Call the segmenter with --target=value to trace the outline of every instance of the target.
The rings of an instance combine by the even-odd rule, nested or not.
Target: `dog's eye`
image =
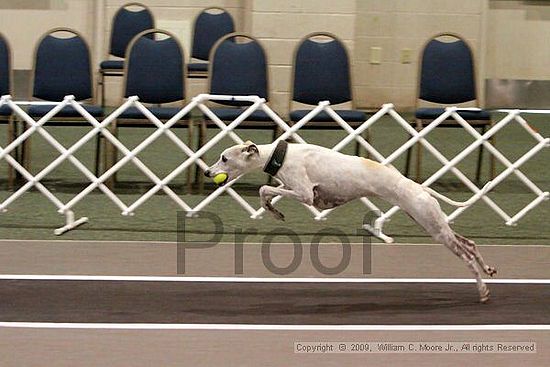
[[[228,161],[226,160],[228,160],[226,156],[222,155],[221,160],[222,158],[222,162],[224,162],[224,163]]]

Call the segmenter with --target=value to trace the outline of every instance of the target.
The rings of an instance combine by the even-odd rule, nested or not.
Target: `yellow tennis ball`
[[[218,173],[213,179],[214,182],[219,185],[223,183],[227,178],[228,177],[226,173]]]

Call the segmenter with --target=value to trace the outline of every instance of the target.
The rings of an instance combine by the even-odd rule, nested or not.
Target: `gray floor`
[[[475,284],[374,283],[362,284],[327,284],[205,283],[109,281],[11,280],[1,280],[0,285],[0,299],[7,300],[0,307],[0,320],[10,322],[104,323],[284,324],[307,325],[343,324],[348,325],[438,325],[550,324],[550,285],[490,284],[492,299],[490,304],[479,304]]]
[[[549,323],[549,286],[489,284],[494,299],[487,305],[479,304],[474,284],[431,284],[419,283],[397,284],[229,284],[110,282],[20,281],[0,281],[0,321],[52,321],[55,328],[17,327],[3,325],[0,329],[0,366],[76,366],[145,366],[156,365],[229,366],[305,366],[376,365],[453,366],[467,362],[488,366],[546,366],[550,355],[550,332],[529,330],[391,331],[216,330],[214,323],[363,324],[478,324]],[[21,241],[0,240],[0,268],[7,274],[177,275],[177,252],[175,243],[75,241]],[[363,341],[380,342],[403,341],[531,341],[537,344],[537,354],[323,354],[306,355],[293,353],[294,343],[301,341]],[[341,276],[470,278],[464,265],[440,245],[372,245],[372,274],[362,275],[361,246],[353,246],[351,267]],[[549,278],[550,248],[545,246],[481,246],[481,251],[488,262],[499,268],[498,278]],[[188,275],[232,275],[234,247],[230,245],[220,245],[209,249],[188,251]],[[132,330],[71,328],[57,322],[186,322],[211,324],[214,330]],[[249,244],[244,251],[244,276],[270,276],[259,257],[261,245]],[[273,259],[280,264],[286,264],[293,247],[279,243],[274,249]],[[321,259],[328,265],[340,258],[337,245],[327,246]],[[293,276],[321,276],[307,260]]]

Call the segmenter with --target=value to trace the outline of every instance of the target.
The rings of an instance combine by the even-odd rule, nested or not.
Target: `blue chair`
[[[191,58],[200,61],[188,63],[188,76],[195,78],[206,78],[208,75],[208,62],[211,50],[214,45],[219,39],[228,34],[235,32],[235,28],[233,18],[225,9],[217,7],[211,7],[205,9],[199,13],[194,22]]]
[[[458,35],[451,33],[441,33],[431,37],[421,50],[419,78],[417,93],[415,119],[416,127],[418,131],[444,113],[444,105],[458,105],[464,103],[469,103],[475,107],[479,107],[479,101],[477,95],[475,65],[472,51],[465,39]],[[474,111],[466,110],[457,113],[466,120],[483,134],[492,123],[489,111],[483,110]],[[420,180],[422,155],[421,146],[417,144],[416,180]],[[483,146],[480,146],[476,172],[476,181],[480,182]],[[442,127],[461,127],[454,119],[448,119],[438,126]],[[406,175],[408,175],[411,157],[411,150],[409,150],[407,158]],[[491,177],[494,177],[494,156],[491,162]],[[422,101],[431,103],[431,107],[420,107]]]
[[[12,85],[13,75],[11,51],[7,40],[0,32],[0,96],[5,95],[12,94]],[[16,131],[11,108],[6,105],[0,107],[0,123],[7,124],[8,128],[7,135],[7,144],[10,144],[16,137],[17,132]],[[12,166],[8,164],[8,186],[13,188],[14,178],[14,171]],[[12,156],[17,156],[17,152],[12,152]]]
[[[83,108],[94,117],[99,118],[104,116],[103,108],[94,104],[93,86],[89,47],[83,37],[77,32],[68,28],[55,28],[46,33],[39,41],[34,53],[34,63],[32,75],[31,99],[37,99],[46,101],[61,102],[66,95],[74,95],[76,101],[87,101],[92,103],[82,104]],[[65,107],[46,124],[50,126],[90,126],[88,122],[71,106]],[[48,113],[55,105],[31,105],[27,112],[32,118],[40,118]],[[24,160],[25,164],[29,167],[30,153],[30,146],[25,143],[24,148],[25,155]],[[99,169],[99,136],[97,139],[95,169],[97,175]],[[70,36],[62,37],[63,33]]]
[[[115,77],[119,77],[123,75],[124,61],[125,53],[128,45],[133,38],[138,34],[146,30],[155,28],[153,15],[149,8],[140,3],[133,2],[121,6],[112,18],[111,31],[109,49],[109,54],[120,59],[109,59],[105,60],[100,63],[99,76],[98,83],[101,87],[101,105],[105,106],[105,77],[111,76]],[[138,7],[136,11],[131,9]]]
[[[268,91],[268,77],[266,53],[259,41],[251,36],[240,33],[232,33],[219,40],[213,48],[211,56],[211,67],[209,71],[209,94],[218,95],[254,95],[269,100]],[[212,112],[223,121],[231,122],[239,116],[251,102],[225,101],[215,101],[217,103],[228,107],[211,108]],[[273,130],[274,138],[276,134],[276,124],[263,110],[255,110],[247,120],[240,124],[238,128],[266,129]],[[199,142],[204,143],[205,128],[217,126],[204,115]]]
[[[351,70],[348,53],[344,44],[335,35],[325,32],[316,32],[305,36],[298,45],[295,51],[293,59],[293,73],[291,83],[291,97],[289,103],[289,118],[292,123],[296,123],[312,110],[321,101],[330,101],[331,105],[347,104],[349,108],[335,108],[335,112],[353,127],[357,127],[367,119],[366,113],[355,108],[353,100]],[[327,113],[322,112],[302,128],[306,129],[342,129]],[[292,109],[295,103],[306,105],[307,109]],[[359,154],[359,143],[356,147],[356,154]]]
[[[213,47],[210,58],[211,64],[209,71],[209,94],[218,95],[254,95],[269,100],[268,73],[267,67],[268,63],[265,51],[259,41],[251,36],[241,33],[232,33],[220,39]],[[242,129],[248,129],[271,130],[273,140],[277,137],[278,130],[277,125],[268,114],[261,110],[256,110],[244,121],[237,128]],[[248,102],[225,101],[215,101],[224,107],[211,107],[212,112],[224,122],[231,122],[241,115],[245,108],[252,104]],[[199,133],[199,146],[205,144],[206,128],[219,128],[204,114]],[[202,180],[202,175],[198,175],[198,180]]]
[[[164,121],[168,120],[178,113],[185,104],[185,81],[186,73],[184,55],[184,50],[175,36],[167,31],[156,29],[151,29],[140,33],[134,37],[128,46],[124,67],[124,97],[138,96],[141,103],[154,105],[147,108],[160,120]],[[118,135],[118,127],[154,127],[153,123],[146,118],[136,107],[131,107],[122,113],[111,127],[114,134]],[[190,141],[192,136],[192,128],[187,115],[173,127],[187,127]],[[113,150],[108,156],[106,166],[110,167],[116,160],[117,150]],[[178,106],[161,106],[168,103],[174,104]]]

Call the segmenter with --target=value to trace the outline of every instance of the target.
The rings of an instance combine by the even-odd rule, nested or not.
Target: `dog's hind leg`
[[[480,270],[476,261],[476,255],[471,245],[467,245],[457,237],[445,219],[445,216],[436,200],[427,193],[415,195],[413,200],[404,201],[401,208],[407,211],[410,216],[422,227],[429,233],[436,242],[443,244],[457,256],[463,260],[475,277],[480,299],[483,303],[489,301],[489,291],[482,278]]]
[[[486,264],[481,254],[476,246],[474,242],[455,232],[454,234],[459,242],[463,245],[462,247],[470,254],[474,256],[477,262],[483,270],[487,275],[493,276],[498,272],[495,268]]]
[[[463,252],[460,257],[465,261],[468,266],[475,276],[476,280],[481,303],[485,303],[489,300],[490,296],[490,292],[488,288],[481,278],[481,274],[479,270],[476,262],[475,257],[465,252]]]
[[[480,302],[484,303],[489,300],[490,293],[486,285],[481,277],[481,274],[476,262],[476,257],[466,249],[464,245],[457,238],[452,231],[446,232],[433,237],[439,242],[442,243],[458,257],[462,259],[466,264],[475,277],[480,298]]]

